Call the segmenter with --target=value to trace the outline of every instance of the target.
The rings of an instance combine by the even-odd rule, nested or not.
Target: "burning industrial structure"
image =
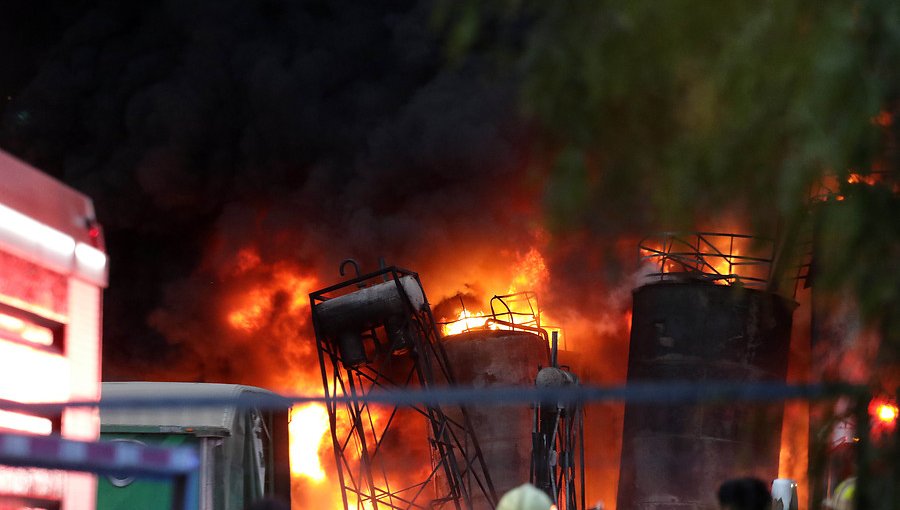
[[[692,381],[705,384],[733,381],[748,383],[763,381],[786,382],[794,301],[768,291],[772,244],[735,234],[699,233],[690,236],[669,234],[642,241],[642,248],[656,269],[649,276],[653,281],[634,290],[628,381]],[[720,482],[741,473],[766,480],[777,478],[781,446],[782,412],[776,405],[767,409],[741,402],[686,405],[630,405],[626,406],[617,508],[718,508],[713,496]]]
[[[332,399],[327,405],[343,507],[439,508],[444,507],[487,509],[495,507],[499,495],[530,479],[562,509],[584,508],[583,478],[576,484],[576,448],[580,448],[580,474],[585,467],[581,406],[543,403],[531,409],[505,405],[474,409],[469,406],[436,403],[408,406],[378,407],[366,399],[369,393],[414,387],[463,386],[481,388],[496,386],[526,387],[532,385],[557,387],[577,384],[577,378],[557,365],[558,332],[549,333],[541,327],[540,310],[532,304],[533,292],[493,297],[491,315],[482,316],[480,326],[469,325],[471,317],[463,317],[465,331],[442,338],[417,274],[392,267],[354,278],[310,294],[324,390],[329,397],[349,399],[343,405]],[[427,441],[431,455],[417,457],[408,445]],[[499,313],[494,306],[495,301],[504,307]],[[420,427],[409,426],[417,417]]]
[[[674,378],[807,381],[830,378],[864,382],[879,342],[841,292],[818,292],[814,308],[809,289],[755,287],[754,282],[771,281],[764,264],[743,264],[780,256],[780,244],[757,245],[740,236],[717,237],[710,245],[639,242],[650,229],[662,228],[648,204],[672,182],[630,183],[620,175],[630,168],[598,158],[583,167],[550,169],[562,147],[546,145],[531,120],[518,115],[514,79],[495,75],[478,55],[450,68],[438,63],[442,40],[427,30],[429,13],[424,2],[342,4],[202,1],[99,6],[74,25],[28,89],[9,103],[8,140],[12,147],[95,198],[113,261],[104,317],[104,378],[246,383],[290,393],[321,394],[324,385],[309,295],[334,283],[337,263],[349,254],[359,258],[365,271],[374,270],[378,256],[420,272],[439,333],[429,344],[444,348],[458,384],[535,384],[541,369],[569,367],[581,383],[609,384]],[[497,410],[469,408],[485,464],[504,464],[507,472],[491,471],[495,493],[542,470],[535,482],[550,493],[577,493],[576,507],[602,500],[609,509],[639,500],[662,504],[675,498],[701,498],[725,471],[684,479],[652,457],[651,443],[696,447],[698,462],[715,452],[711,443],[733,441],[737,452],[759,447],[761,468],[752,472],[798,479],[803,494],[811,431],[808,405],[788,403],[780,432],[777,408],[754,433],[739,429],[744,415],[722,406],[644,409],[615,404],[589,404],[582,410],[508,408],[503,423],[479,415]],[[340,419],[323,405],[306,404],[293,409],[291,453],[295,503],[298,508],[339,509],[344,505],[337,464],[360,465],[355,447],[336,460],[334,437],[405,447],[394,493],[427,479],[435,465],[428,422],[416,411],[368,406],[366,427]],[[358,332],[321,330],[343,340],[339,369],[363,370],[377,360],[403,360],[377,368],[390,375],[416,373],[402,343],[385,340],[405,335],[390,316],[353,322]],[[579,463],[532,466],[533,433],[552,434],[557,420],[576,431],[583,423],[584,469],[574,475],[565,470]],[[710,210],[697,192],[696,222],[682,226],[711,232],[761,232],[752,205],[735,200],[734,211]],[[568,435],[538,445],[569,451],[581,447]],[[601,209],[590,201],[615,194],[639,197]],[[878,184],[871,175],[854,174],[840,187]],[[550,369],[546,384],[573,384],[574,380]],[[439,420],[458,420],[454,409],[426,410]],[[644,267],[637,246],[664,266]],[[640,126],[651,125],[656,108],[642,109]],[[828,205],[853,202],[834,188]],[[566,488],[582,474],[586,480],[583,493]],[[466,464],[470,449],[456,449],[456,465]],[[559,350],[555,363],[548,351],[555,331]],[[505,306],[532,290],[539,298]],[[435,474],[434,485],[449,484],[452,477]],[[623,147],[622,153],[640,154],[646,147]],[[396,457],[383,459],[391,469],[400,464]],[[671,438],[675,425],[688,439]],[[799,304],[790,320],[791,297]]]

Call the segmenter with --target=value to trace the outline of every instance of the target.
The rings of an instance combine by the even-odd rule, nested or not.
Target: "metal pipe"
[[[558,367],[558,331],[554,330],[551,334],[551,367]]]

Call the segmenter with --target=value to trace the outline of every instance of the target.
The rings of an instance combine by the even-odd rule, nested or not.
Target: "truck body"
[[[0,399],[23,403],[90,401],[100,398],[101,317],[103,288],[107,285],[107,262],[102,235],[90,198],[0,150],[0,326]],[[96,477],[90,474],[31,468],[0,466],[0,509],[23,509],[86,510],[94,508]],[[69,439],[96,440],[100,429],[96,410],[85,408],[72,408],[56,414],[46,414],[0,410],[0,433],[39,435],[57,434]]]
[[[125,441],[158,446],[193,446],[201,456],[201,469],[198,489],[200,510],[242,510],[249,504],[265,497],[275,497],[287,503],[290,499],[290,475],[288,437],[288,408],[271,410],[233,405],[193,405],[177,407],[101,408],[101,439],[107,441]],[[277,397],[274,393],[256,387],[228,384],[141,382],[103,382],[103,399],[136,401],[158,399],[211,399],[218,400],[243,399],[254,396]],[[165,481],[136,479],[128,476],[100,477],[98,484],[97,510],[155,510],[167,508],[172,500],[172,487]]]

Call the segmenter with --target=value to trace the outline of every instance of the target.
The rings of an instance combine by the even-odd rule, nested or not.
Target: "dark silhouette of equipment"
[[[583,408],[580,403],[542,402],[535,405],[534,412],[531,482],[550,496],[557,508],[561,510],[574,510],[585,507],[584,494],[584,454],[583,431]],[[551,366],[543,368],[538,372],[535,383],[538,388],[563,388],[579,385],[578,377],[558,365],[558,345],[556,331],[552,335],[551,358]]]
[[[454,378],[429,305],[417,273],[395,267],[389,267],[361,276],[354,261],[346,261],[340,268],[351,262],[357,269],[357,276],[338,284],[309,294],[324,389],[328,397],[341,399],[327,402],[338,477],[341,485],[344,508],[369,508],[422,509],[443,508],[472,509],[474,496],[494,508],[498,499],[466,409],[460,406],[444,406],[434,403],[411,406],[374,405],[366,397],[373,391],[395,391],[410,387],[429,388],[454,384]],[[431,452],[425,459],[412,458],[417,452],[412,446],[420,439],[409,432],[409,426],[425,421]]]

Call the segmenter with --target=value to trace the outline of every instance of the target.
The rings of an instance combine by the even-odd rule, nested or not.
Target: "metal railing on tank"
[[[639,244],[642,261],[652,263],[656,270],[647,276],[662,281],[700,280],[725,285],[739,285],[751,288],[763,289],[767,287],[770,278],[776,243],[769,239],[740,234],[705,232],[684,233],[676,232],[664,232],[645,237]]]
[[[537,294],[533,291],[523,291],[501,295],[494,295],[489,302],[490,313],[470,312],[460,296],[461,311],[459,318],[437,322],[443,331],[452,330],[453,334],[463,333],[488,329],[497,330],[516,330],[525,331],[539,335],[550,343],[550,337],[555,331],[562,349],[566,351],[565,337],[563,328],[555,325],[547,324],[542,321],[542,314]]]

